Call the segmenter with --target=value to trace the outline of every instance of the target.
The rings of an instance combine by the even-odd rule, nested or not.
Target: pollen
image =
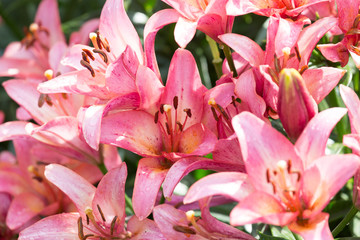
[[[208,106],[209,105],[213,106],[216,105],[216,102],[214,98],[210,98],[208,102]]]
[[[39,25],[36,23],[32,23],[29,27],[30,32],[32,32],[33,33],[38,31],[39,29]]]
[[[171,105],[165,104],[163,106],[164,112],[168,112],[167,113],[171,111],[172,107]]]
[[[186,212],[186,216],[188,221],[192,221],[193,220],[195,216],[195,212],[192,210]]]
[[[44,72],[44,76],[49,80],[51,80],[53,78],[54,74],[53,70],[49,69]]]

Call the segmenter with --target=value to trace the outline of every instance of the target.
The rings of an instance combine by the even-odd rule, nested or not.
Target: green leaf
[[[288,240],[288,239],[280,237],[276,237],[263,234],[259,232],[260,240]]]

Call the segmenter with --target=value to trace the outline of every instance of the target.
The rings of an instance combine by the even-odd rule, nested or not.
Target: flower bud
[[[307,124],[310,120],[317,112],[317,105],[315,101],[310,94],[307,89],[304,81],[302,77],[298,71],[294,69],[284,69],[280,72],[279,79],[278,108],[278,114],[283,126],[289,137],[294,143],[298,138]]]

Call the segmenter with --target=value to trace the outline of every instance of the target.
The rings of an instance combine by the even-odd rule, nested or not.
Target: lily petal
[[[360,134],[360,101],[356,93],[350,88],[344,85],[340,85],[340,93],[343,100],[348,110],[348,113],[351,125],[351,132],[355,134]]]

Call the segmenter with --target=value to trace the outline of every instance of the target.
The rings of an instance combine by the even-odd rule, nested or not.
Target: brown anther
[[[39,176],[33,176],[32,179],[36,180],[41,183],[42,181],[43,183],[43,178]]]
[[[112,221],[111,224],[110,233],[112,236],[115,228],[115,226],[116,222],[118,217],[116,216],[115,216]]]
[[[175,96],[173,99],[173,105],[175,109],[175,111],[178,107],[178,96]]]
[[[93,78],[94,76],[95,78],[95,72],[91,65],[87,62],[83,60],[81,60],[80,63],[81,65],[89,70]]]
[[[164,112],[164,104],[161,104],[159,109],[161,114],[165,113]]]
[[[295,174],[297,174],[297,182],[299,182],[301,177],[301,173],[298,171],[294,171],[290,173]]]
[[[61,93],[62,96],[65,100],[68,99],[68,95],[65,93]]]
[[[360,14],[358,14],[355,19],[353,23],[353,28],[357,28],[358,25],[360,20]]]
[[[270,182],[270,171],[268,168],[266,171],[266,180],[269,184]]]
[[[82,239],[84,238],[83,225],[82,221],[82,217],[79,217],[77,222],[78,226],[78,235],[79,239],[83,240]]]
[[[97,35],[96,39],[98,47],[100,48],[98,49],[102,49],[102,44],[100,43],[102,43],[100,38],[100,34],[98,30],[96,33]]]
[[[304,65],[300,70],[299,73],[302,74],[309,68],[308,65]]]
[[[219,121],[219,119],[217,115],[216,111],[214,107],[211,107],[211,109],[213,116],[216,121]]]
[[[274,183],[272,182],[271,182],[273,189],[274,195],[276,192],[276,187]]]
[[[355,47],[357,46],[351,45],[350,46],[351,50],[357,54],[358,55],[360,55],[360,51],[359,48]]]
[[[91,52],[90,50],[84,48],[83,50],[82,48],[84,54],[85,53],[89,58],[90,56],[90,59],[94,61],[95,59],[95,58]]]
[[[269,73],[272,78],[272,79],[278,86],[279,82],[279,79],[277,73],[271,68],[267,69],[269,70]]]
[[[159,115],[159,111],[158,110],[155,114],[154,121],[156,125],[158,122]]]
[[[109,44],[106,38],[105,39],[101,39],[100,33],[99,32],[95,33],[97,34],[97,39],[96,37],[97,44],[100,50],[103,48],[108,52],[110,52],[110,49]]]
[[[90,220],[87,214],[86,217],[86,222],[88,226],[90,224]]]
[[[277,175],[277,171],[275,169],[273,172],[274,177],[275,176]]]
[[[297,46],[295,46],[295,51],[297,58],[300,63],[301,60],[301,55]]]
[[[287,170],[289,174],[291,173],[292,163],[293,162],[289,159],[287,163]]]
[[[96,236],[92,234],[88,234],[86,235],[82,238],[82,240],[86,240],[88,238]]]
[[[93,49],[93,52],[98,54],[102,57],[103,61],[107,64],[108,62],[108,58],[105,52],[101,50],[95,49]]]
[[[349,30],[346,34],[347,35],[349,35],[360,34],[360,30],[356,28],[353,28]]]
[[[52,101],[49,95],[47,94],[45,94],[45,100],[48,105],[51,106],[53,105]]]
[[[84,52],[80,53],[82,54],[82,60],[88,63],[90,63],[90,62],[86,53]]]
[[[169,124],[167,122],[165,123],[166,127],[166,128],[168,135],[171,135]]]
[[[183,110],[187,115],[190,119],[192,116],[191,109],[187,108]]]
[[[103,221],[106,222],[106,220],[104,215],[99,205],[97,203],[97,208],[100,214]]]
[[[236,109],[236,97],[234,96],[232,96],[232,104]]]
[[[274,55],[274,62],[275,70],[278,74],[279,73],[281,69],[280,62],[276,55]]]
[[[175,123],[178,125],[181,132],[183,131],[183,125],[178,121]]]
[[[228,115],[224,109],[223,109],[218,103],[217,106],[221,113],[224,117],[226,120],[230,120],[229,116]]]
[[[41,93],[38,100],[38,107],[40,108],[44,105],[45,101],[45,94],[43,94]]]
[[[190,234],[195,235],[196,233],[196,231],[191,228],[186,226],[174,225],[173,228],[175,231],[187,234]]]

